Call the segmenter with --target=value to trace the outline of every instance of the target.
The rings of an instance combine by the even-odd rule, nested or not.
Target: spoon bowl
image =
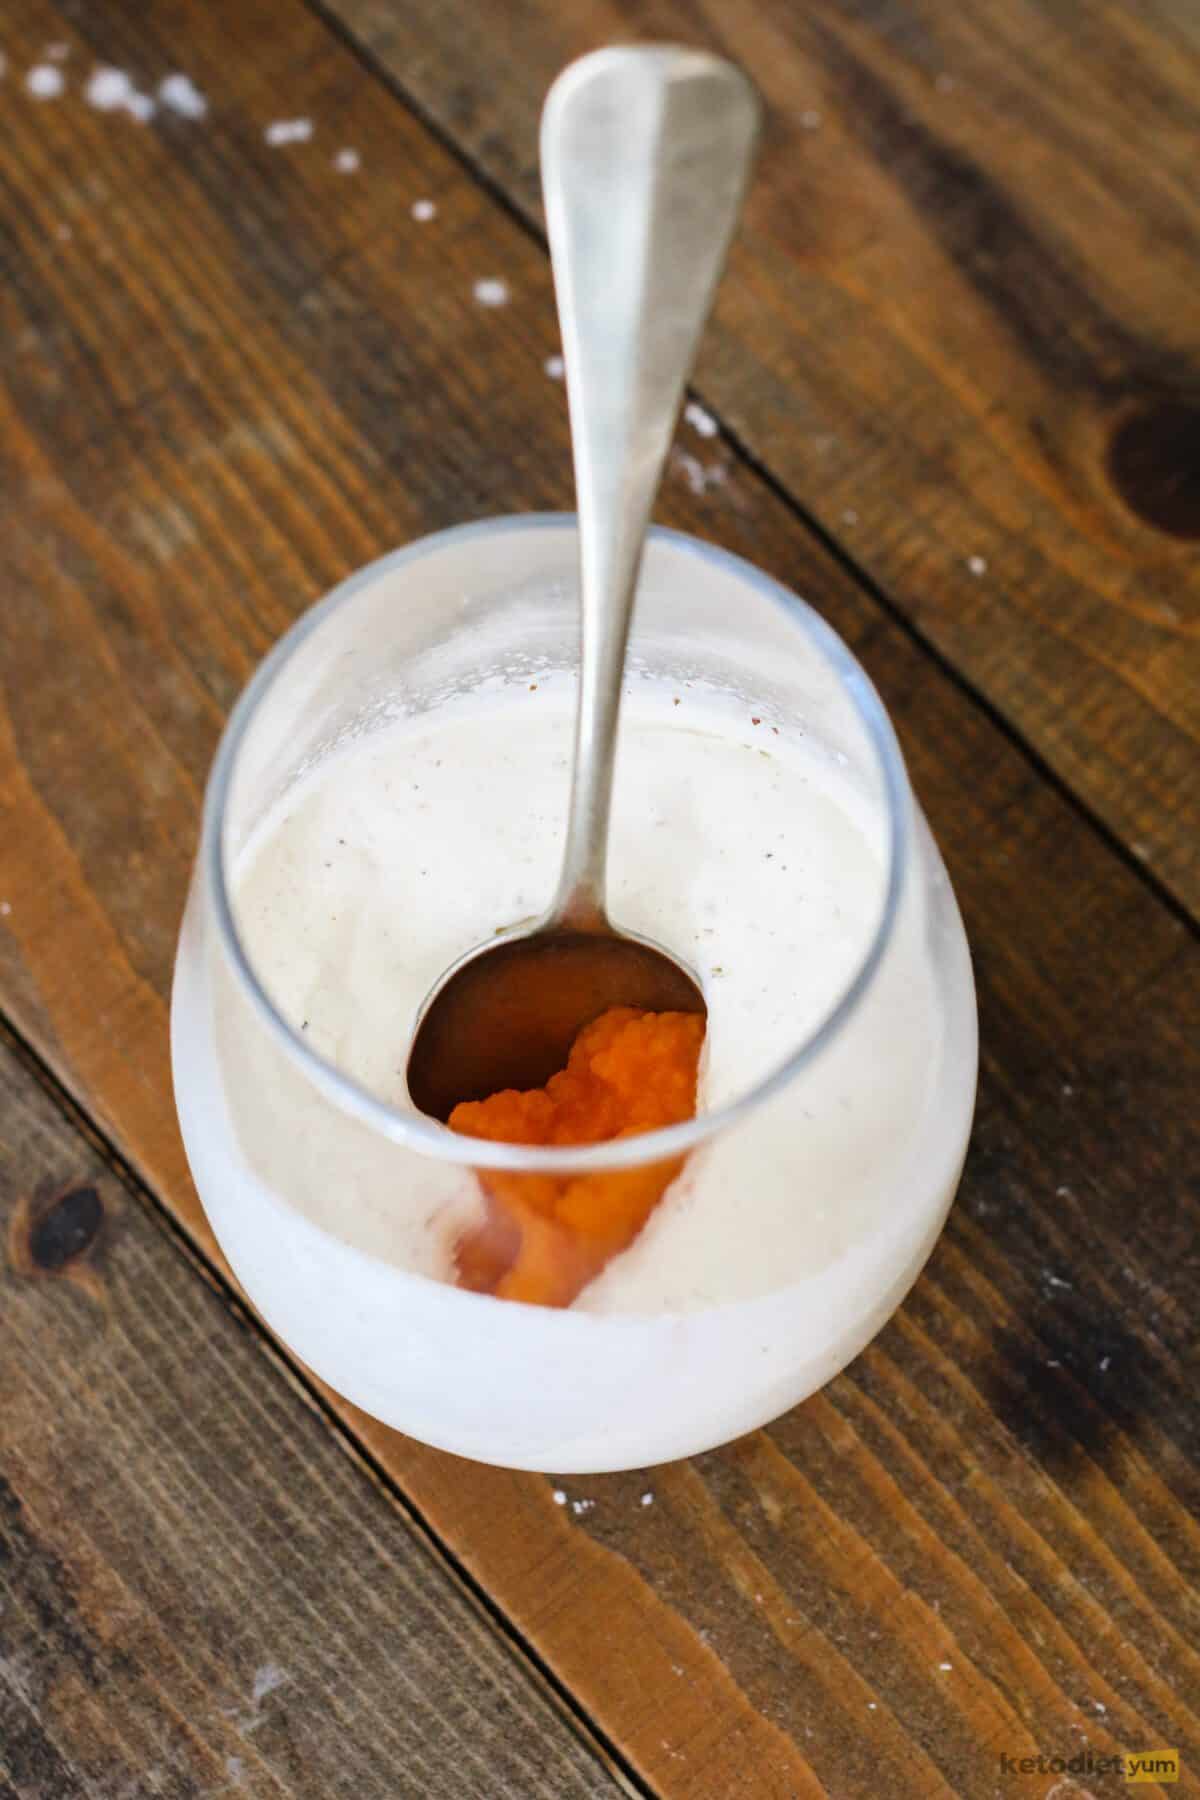
[[[563,863],[556,898],[540,922],[500,933],[453,966],[422,1010],[408,1065],[409,1095],[418,1108],[444,1121],[457,1103],[509,1088],[541,1087],[564,1063],[577,1032],[612,1006],[706,1014],[705,998],[693,977],[660,947],[616,930],[606,912],[606,859],[621,685],[635,592],[648,523],[689,374],[741,203],[759,129],[758,96],[741,72],[720,58],[691,50],[657,47],[602,50],[571,65],[551,88],[542,117],[541,154],[546,211],[563,344],[580,525],[582,649],[573,780]]]
[[[527,1089],[541,1086],[566,1063],[570,1047],[582,1028],[614,1004],[626,1005],[647,1011],[707,1012],[699,983],[671,956],[646,941],[623,933],[581,931],[552,925],[528,931],[521,927],[470,953],[446,975],[419,1026],[408,1065],[409,1096],[422,1111],[444,1121],[458,1101],[480,1099],[504,1088]]]

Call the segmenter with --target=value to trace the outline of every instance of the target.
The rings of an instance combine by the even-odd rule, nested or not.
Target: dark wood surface
[[[385,1430],[328,1394],[315,1415],[265,1367],[253,1403],[274,1413],[295,1516],[317,1530],[335,1467],[333,1419],[430,1535],[420,1556],[362,1470],[342,1469],[339,1501],[364,1558],[388,1554],[457,1632],[465,1578],[507,1633],[489,1664],[481,1642],[435,1697],[458,1720],[492,1668],[536,1711],[548,1782],[623,1780],[663,1797],[1050,1793],[1062,1776],[1003,1776],[999,1757],[1180,1746],[1183,1793],[1200,1791],[1196,1306],[1200,1288],[1200,970],[1188,914],[1147,879],[1137,846],[1155,845],[1158,873],[1188,869],[1191,791],[1146,737],[1143,838],[953,645],[951,668],[804,518],[836,520],[841,491],[817,470],[801,494],[783,462],[685,429],[659,515],[746,554],[809,596],[856,649],[883,691],[961,899],[976,959],[983,1049],[979,1119],[961,1196],[928,1270],[895,1322],[843,1378],[769,1429],[685,1465],[563,1484],[597,1504],[582,1516],[553,1504],[554,1480],[467,1465]],[[469,516],[570,503],[564,396],[542,365],[556,346],[549,273],[537,240],[357,48],[299,0],[110,0],[102,10],[30,5],[7,39],[0,166],[0,993],[12,1026],[214,1271],[222,1265],[189,1182],[174,1123],[166,1064],[166,992],[205,773],[225,712],[256,659],[300,609],[353,566],[403,538]],[[144,1405],[164,1386],[144,1458],[232,1457],[232,1422],[215,1397],[200,1435],[170,1402],[172,1355],[146,1325],[156,1306],[212,1319],[190,1362],[221,1393],[227,1323],[189,1258],[155,1238],[124,1280]],[[204,121],[102,115],[78,96],[93,60],[127,69],[143,85],[182,68],[210,99]],[[16,1259],[12,1277],[60,1372],[70,1369],[93,1300],[76,1282],[32,1285]],[[1107,623],[1093,646],[1115,684],[1094,704],[1062,667],[1046,668],[1065,730],[1090,734],[1131,683]],[[5,1317],[0,1339],[4,1469],[48,1466],[38,1424],[6,1403],[27,1363]],[[220,1617],[188,1600],[186,1535],[152,1591],[176,1628],[220,1661]],[[723,302],[737,310],[797,241],[801,219],[753,225]],[[925,492],[918,459],[878,484],[878,529],[902,532]],[[66,96],[41,103],[23,91],[24,71],[55,41],[71,44]],[[359,1754],[406,1792],[399,1742],[361,1716]],[[545,1707],[549,1681],[613,1757],[608,1775]],[[25,1133],[4,1143],[7,1191],[29,1194],[43,1176]],[[90,1705],[111,1733],[133,1733],[143,1702],[133,1683]],[[290,1628],[316,1660],[322,1632],[290,1595],[259,1597]],[[269,148],[268,122],[312,118],[311,141]],[[283,1763],[249,1792],[313,1792]],[[507,307],[480,308],[472,287],[488,276],[510,284]],[[449,64],[433,24],[411,82]],[[997,411],[1012,400],[1004,370],[975,370]],[[460,36],[460,86],[469,97],[482,44]],[[997,456],[983,418],[954,454]],[[495,55],[501,73],[541,28],[527,8],[528,29]],[[497,1761],[496,1795],[539,1791]],[[1169,17],[1110,28],[1170,40]],[[77,1512],[60,1493],[61,1531],[86,1546]],[[317,1758],[333,1756],[342,1721],[327,1716]],[[772,382],[807,379],[780,351]],[[499,153],[459,122],[470,157]],[[47,1632],[71,1600],[45,1592]],[[353,176],[332,166],[345,146],[362,157]],[[439,209],[425,225],[409,216],[419,197]]]
[[[3,1457],[0,1473],[0,1779],[6,1794],[61,1800],[236,1794],[427,1800],[430,1795],[612,1796],[626,1790],[422,1534],[348,1458],[322,1415],[302,1401],[263,1337],[183,1259],[153,1207],[120,1180],[4,1040],[0,1040],[0,1339]]]
[[[634,8],[617,0],[523,0],[509,23],[498,6],[466,56],[460,9],[441,0],[324,0],[400,87],[529,222],[540,219],[536,113],[558,68],[604,40],[644,37],[706,45],[742,61],[769,103],[764,155],[697,379],[703,395],[737,439],[894,605],[1189,905],[1200,911],[1200,323],[1194,292],[1200,237],[1200,10],[1179,0],[1145,9],[1084,0],[1051,7],[1042,0],[874,0],[798,6],[795,0],[658,0]]]

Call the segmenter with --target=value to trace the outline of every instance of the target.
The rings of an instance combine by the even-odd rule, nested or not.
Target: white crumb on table
[[[432,200],[425,198],[420,198],[413,202],[411,209],[411,215],[414,220],[421,223],[429,222],[436,216],[437,210],[436,204]]]
[[[484,307],[497,308],[506,305],[510,297],[508,284],[500,278],[483,278],[475,282],[473,292],[476,302]]]
[[[672,453],[672,465],[679,470],[693,493],[700,496],[706,494],[710,488],[722,485],[726,475],[726,466],[722,464],[703,465],[695,456],[676,448]]]
[[[173,72],[161,80],[157,91],[159,100],[172,112],[187,119],[196,120],[204,117],[209,109],[207,99],[186,74],[181,72]]]
[[[847,508],[843,510],[841,517],[844,524],[848,526],[852,526],[858,523],[859,515],[856,509],[852,508]]]
[[[543,366],[545,374],[553,380],[562,380],[565,372],[565,364],[562,355],[555,354],[547,357],[544,362]]]
[[[93,108],[105,112],[124,111],[141,123],[146,123],[156,110],[154,99],[139,91],[127,72],[108,65],[99,65],[91,72],[84,89],[84,98]]]
[[[979,577],[984,575],[987,571],[988,565],[986,559],[979,554],[968,557],[966,565],[969,572],[974,576]]]
[[[684,419],[701,437],[711,438],[717,435],[718,425],[714,417],[704,408],[696,402],[690,400],[684,407]]]
[[[652,1491],[646,1491],[641,1496],[640,1503],[643,1507],[647,1507],[653,1504],[654,1500],[654,1495]]]
[[[288,1673],[278,1665],[268,1661],[257,1669],[254,1676],[251,1696],[253,1705],[257,1706],[268,1695],[286,1684],[289,1679]]]
[[[571,1502],[572,1510],[577,1516],[582,1514],[594,1508],[595,1502],[593,1499],[583,1498]]]
[[[133,84],[125,72],[110,66],[100,65],[93,70],[85,85],[84,96],[88,104],[101,111],[114,111],[125,105]]]
[[[952,1668],[952,1664],[948,1661],[943,1661],[939,1663],[939,1669],[944,1672],[950,1671]]]
[[[560,1489],[554,1489],[552,1496],[554,1503],[559,1506],[564,1506],[567,1501],[567,1496],[564,1490]]]
[[[47,100],[59,97],[64,90],[65,84],[63,75],[60,69],[51,64],[38,64],[27,72],[25,85],[30,95],[39,100]]]
[[[673,461],[683,475],[693,493],[704,494],[706,485],[704,468],[699,459],[686,452],[676,452],[673,457]]]
[[[333,166],[338,173],[349,174],[358,171],[361,165],[361,155],[355,148],[345,147],[337,152],[333,160]]]
[[[311,140],[313,133],[313,124],[311,118],[297,118],[273,121],[264,128],[264,140],[271,148]]]
[[[11,915],[12,909],[11,903],[8,900],[0,901],[0,916],[6,917]]]

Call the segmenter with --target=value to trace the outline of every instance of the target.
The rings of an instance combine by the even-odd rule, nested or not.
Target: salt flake
[[[84,97],[88,104],[103,112],[125,111],[140,122],[146,122],[155,112],[155,103],[150,97],[139,92],[127,72],[108,65],[99,65],[93,71],[84,87]]]
[[[567,1501],[567,1494],[561,1489],[554,1489],[552,1496],[554,1503],[559,1506],[564,1506]]]
[[[972,555],[967,560],[966,566],[971,574],[976,577],[980,577],[986,574],[988,566],[986,559],[979,555]]]
[[[161,81],[157,90],[159,99],[169,110],[182,117],[193,120],[203,118],[208,112],[208,100],[187,75],[181,72],[173,72]]]
[[[51,64],[39,64],[29,70],[26,77],[26,87],[31,96],[40,100],[54,99],[60,96],[64,90],[65,82],[61,70]]]
[[[269,146],[276,147],[310,140],[313,134],[312,120],[307,118],[274,121],[264,129],[264,139]]]
[[[720,464],[703,465],[697,458],[686,452],[675,450],[672,455],[673,465],[677,467],[693,493],[702,496],[712,487],[721,485],[725,481],[726,467]]]
[[[717,422],[710,413],[696,402],[689,400],[684,409],[684,419],[702,438],[713,438],[719,430]]]
[[[562,380],[565,372],[565,364],[562,355],[551,355],[545,359],[543,366],[545,374],[553,380]]]
[[[253,1681],[252,1694],[252,1703],[256,1706],[267,1696],[288,1682],[288,1673],[273,1662],[267,1662],[256,1670]]]
[[[335,169],[340,173],[347,174],[356,172],[361,167],[361,157],[357,150],[347,147],[337,152],[333,160]]]
[[[411,215],[415,221],[422,223],[428,222],[435,218],[437,211],[436,204],[431,200],[423,198],[413,202],[411,209]]]
[[[497,308],[507,304],[509,297],[509,289],[506,282],[498,278],[484,278],[475,282],[473,292],[476,303],[489,308]]]

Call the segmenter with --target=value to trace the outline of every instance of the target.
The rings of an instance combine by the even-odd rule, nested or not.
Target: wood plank
[[[262,1342],[202,1280],[1,1039],[0,1043],[0,1395],[0,1783],[25,1800],[116,1800],[119,1795],[387,1796],[598,1796],[630,1791],[580,1738],[534,1673],[365,1470],[354,1468]]]
[[[727,444],[674,468],[662,514],[750,556],[810,596],[865,659],[896,716],[919,791],[948,857],[976,950],[985,1049],[979,1125],[961,1201],[933,1264],[897,1322],[845,1378],[770,1430],[689,1465],[568,1485],[597,1504],[582,1516],[553,1504],[554,1482],[460,1463],[339,1409],[361,1441],[656,1791],[673,1797],[877,1794],[883,1766],[893,1795],[994,1794],[1000,1755],[1177,1744],[1200,1767],[1197,1720],[1195,1339],[1200,981],[1194,939],[975,705],[838,566]],[[349,567],[407,535],[469,515],[566,502],[569,484],[561,388],[541,373],[555,337],[543,256],[314,17],[284,0],[174,10],[115,0],[85,20],[90,50],[148,82],[183,67],[211,97],[204,123],[103,118],[73,98],[50,110],[6,95],[1,304],[6,310],[0,708],[0,980],[14,1019],[215,1261],[170,1115],[164,1002],[205,770],[230,696],[274,632]],[[313,141],[272,152],[261,135],[271,118],[313,118]],[[30,11],[29,50],[72,32],[49,7]],[[489,275],[510,282],[507,308],[477,307],[472,284]],[[363,156],[354,180],[331,166],[344,145]],[[427,195],[438,218],[418,227],[407,206]]]
[[[1200,315],[1193,301],[1200,223],[1194,147],[1200,127],[1200,27],[1195,9],[981,0],[951,8],[926,0],[843,0],[813,8],[766,0],[731,9],[717,0],[664,0],[634,11],[614,0],[576,7],[526,0],[518,30],[502,5],[479,10],[467,53],[457,12],[435,0],[324,0],[327,7],[532,224],[541,219],[536,159],[537,108],[558,67],[603,41],[646,37],[706,45],[743,61],[770,105],[764,157],[697,381],[712,409],[861,568],[1193,911],[1200,910],[1200,556]]]

